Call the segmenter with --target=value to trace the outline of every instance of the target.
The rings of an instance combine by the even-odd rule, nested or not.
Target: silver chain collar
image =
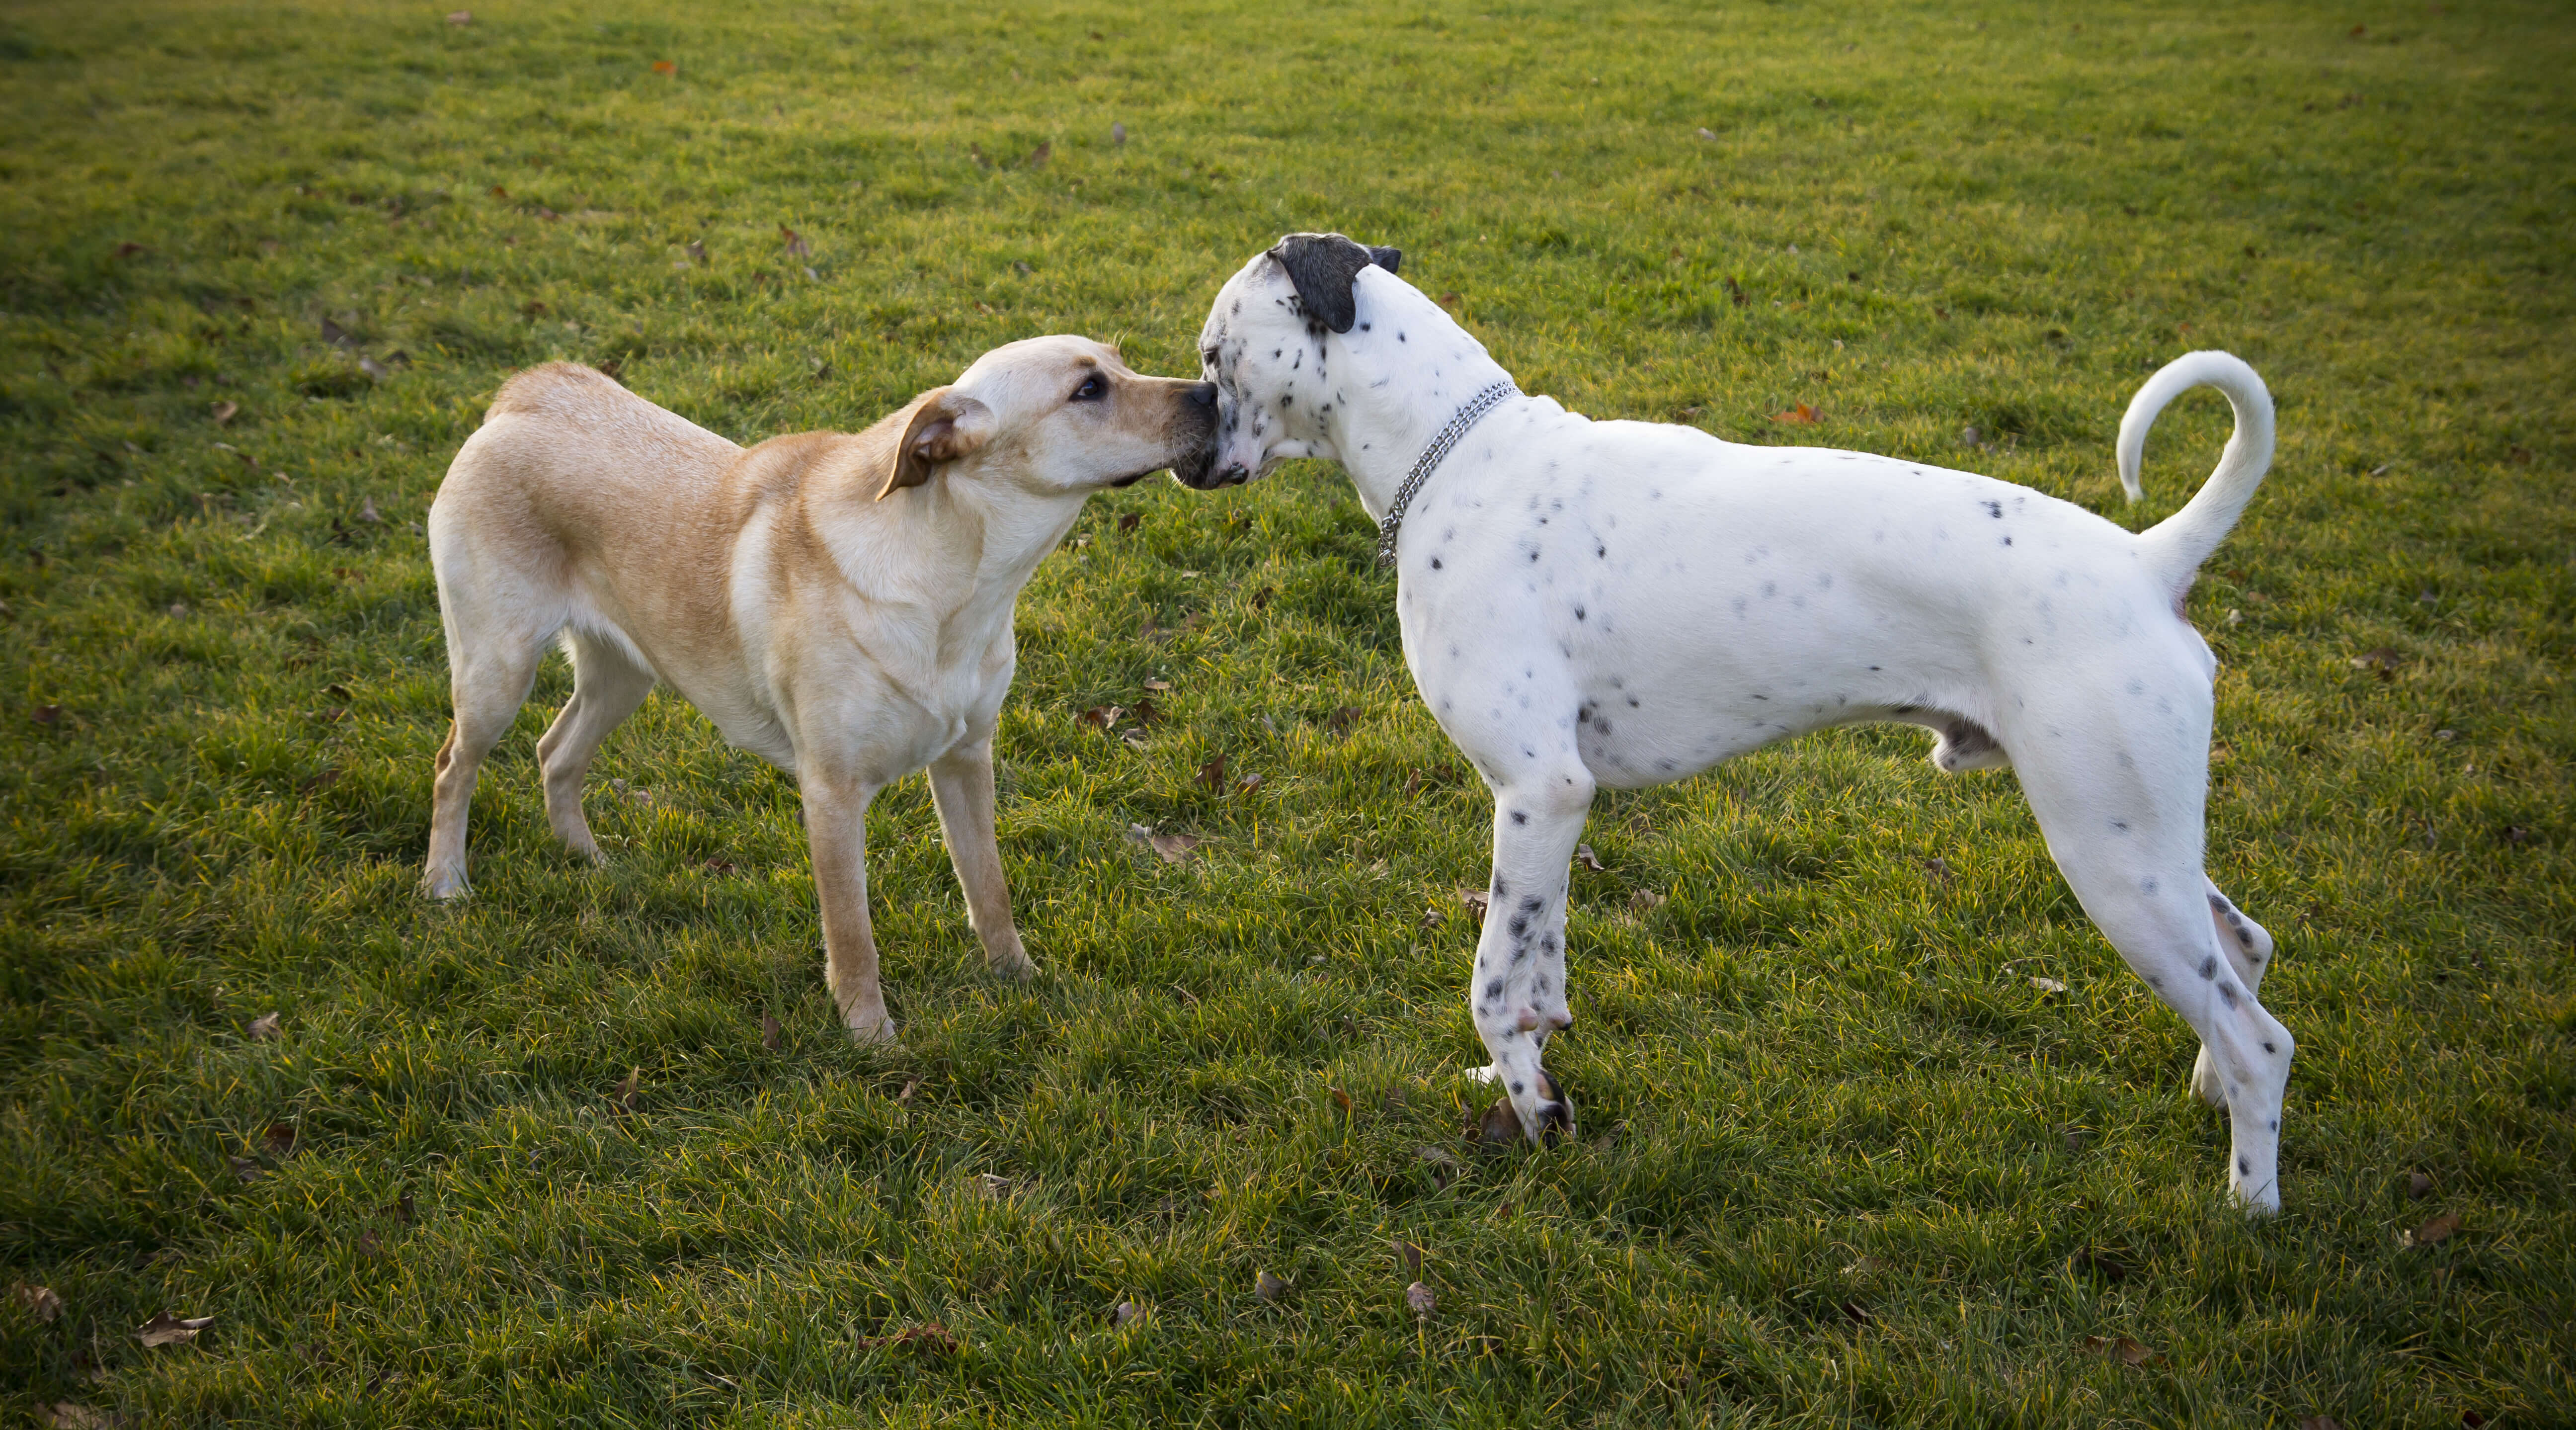
[[[1394,563],[1400,529],[1409,506],[1419,489],[1475,424],[1495,406],[1507,398],[1519,395],[1516,385],[1507,378],[1482,389],[1461,408],[1422,453],[1398,489],[1380,528],[1376,563],[1382,567]]]

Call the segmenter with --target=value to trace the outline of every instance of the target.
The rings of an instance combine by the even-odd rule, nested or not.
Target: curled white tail
[[[2176,397],[2198,385],[2214,386],[2228,399],[2234,411],[2235,427],[2210,478],[2182,510],[2138,537],[2142,551],[2178,594],[2188,589],[2197,570],[2233,528],[2266,473],[2274,448],[2274,412],[2266,386],[2248,364],[2223,351],[2198,351],[2177,359],[2156,372],[2134,396],[2120,424],[2116,448],[2120,479],[2131,503],[2143,497],[2139,471],[2145,437],[2156,416]]]

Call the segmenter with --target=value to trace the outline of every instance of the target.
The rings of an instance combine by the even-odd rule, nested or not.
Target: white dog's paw
[[[2251,1219],[2265,1219],[2279,1215],[2282,1206],[2276,1174],[2264,1179],[2258,1184],[2243,1176],[2231,1176],[2231,1192],[2245,1214]]]
[[[1534,1069],[1526,1081],[1516,1080],[1508,1084],[1514,1109],[1518,1115],[1526,1138],[1535,1146],[1553,1146],[1560,1135],[1571,1140],[1577,1133],[1573,1112],[1560,1084],[1543,1069]]]
[[[2203,1046],[2198,1053],[2190,1079],[2190,1087],[2193,1093],[2213,1107],[2222,1111],[2227,1109],[2228,1101],[2223,1081],[2207,1048]]]

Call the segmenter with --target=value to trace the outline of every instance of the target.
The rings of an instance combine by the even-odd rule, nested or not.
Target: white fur
[[[1925,463],[1834,449],[1736,445],[1687,427],[1586,419],[1541,396],[1508,400],[1477,424],[1416,496],[1400,533],[1397,598],[1407,659],[1423,698],[1496,795],[1490,912],[1478,945],[1471,1001],[1476,1024],[1531,1139],[1572,1116],[1540,1067],[1546,1036],[1568,1024],[1563,941],[1567,868],[1595,789],[1676,781],[1769,742],[1831,725],[1900,720],[1938,731],[1933,760],[1948,770],[2014,765],[2062,872],[2123,957],[2204,1039],[2194,1086],[2228,1107],[2234,1143],[2230,1185],[2249,1209],[2276,1210],[2279,1117],[2293,1042],[2253,998],[2271,942],[2201,876],[2214,658],[2178,609],[2194,569],[2241,512],[2271,453],[2271,404],[2253,371],[2225,353],[2193,353],[2156,376],[2133,404],[2120,444],[2127,473],[2155,411],[2185,387],[2214,384],[2234,403],[2239,429],[2209,486],[2172,520],[2140,536],[2039,491]],[[1335,335],[1305,312],[1279,264],[1263,254],[1218,295],[1200,346],[1221,394],[1214,484],[1260,474],[1289,452],[1338,458],[1372,517],[1380,518],[1416,456],[1466,399],[1506,373],[1442,309],[1383,267],[1360,270],[1352,330]]]

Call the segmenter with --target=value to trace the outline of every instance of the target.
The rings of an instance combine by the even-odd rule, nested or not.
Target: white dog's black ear
[[[1353,286],[1360,271],[1375,262],[1392,273],[1402,256],[1396,249],[1372,249],[1340,234],[1288,234],[1269,252],[1289,277],[1305,313],[1336,333],[1349,333],[1357,318]]]
[[[983,403],[957,393],[951,386],[926,392],[916,403],[887,465],[885,479],[874,499],[881,500],[899,489],[927,483],[937,465],[968,455],[982,446],[989,434],[991,412]]]

